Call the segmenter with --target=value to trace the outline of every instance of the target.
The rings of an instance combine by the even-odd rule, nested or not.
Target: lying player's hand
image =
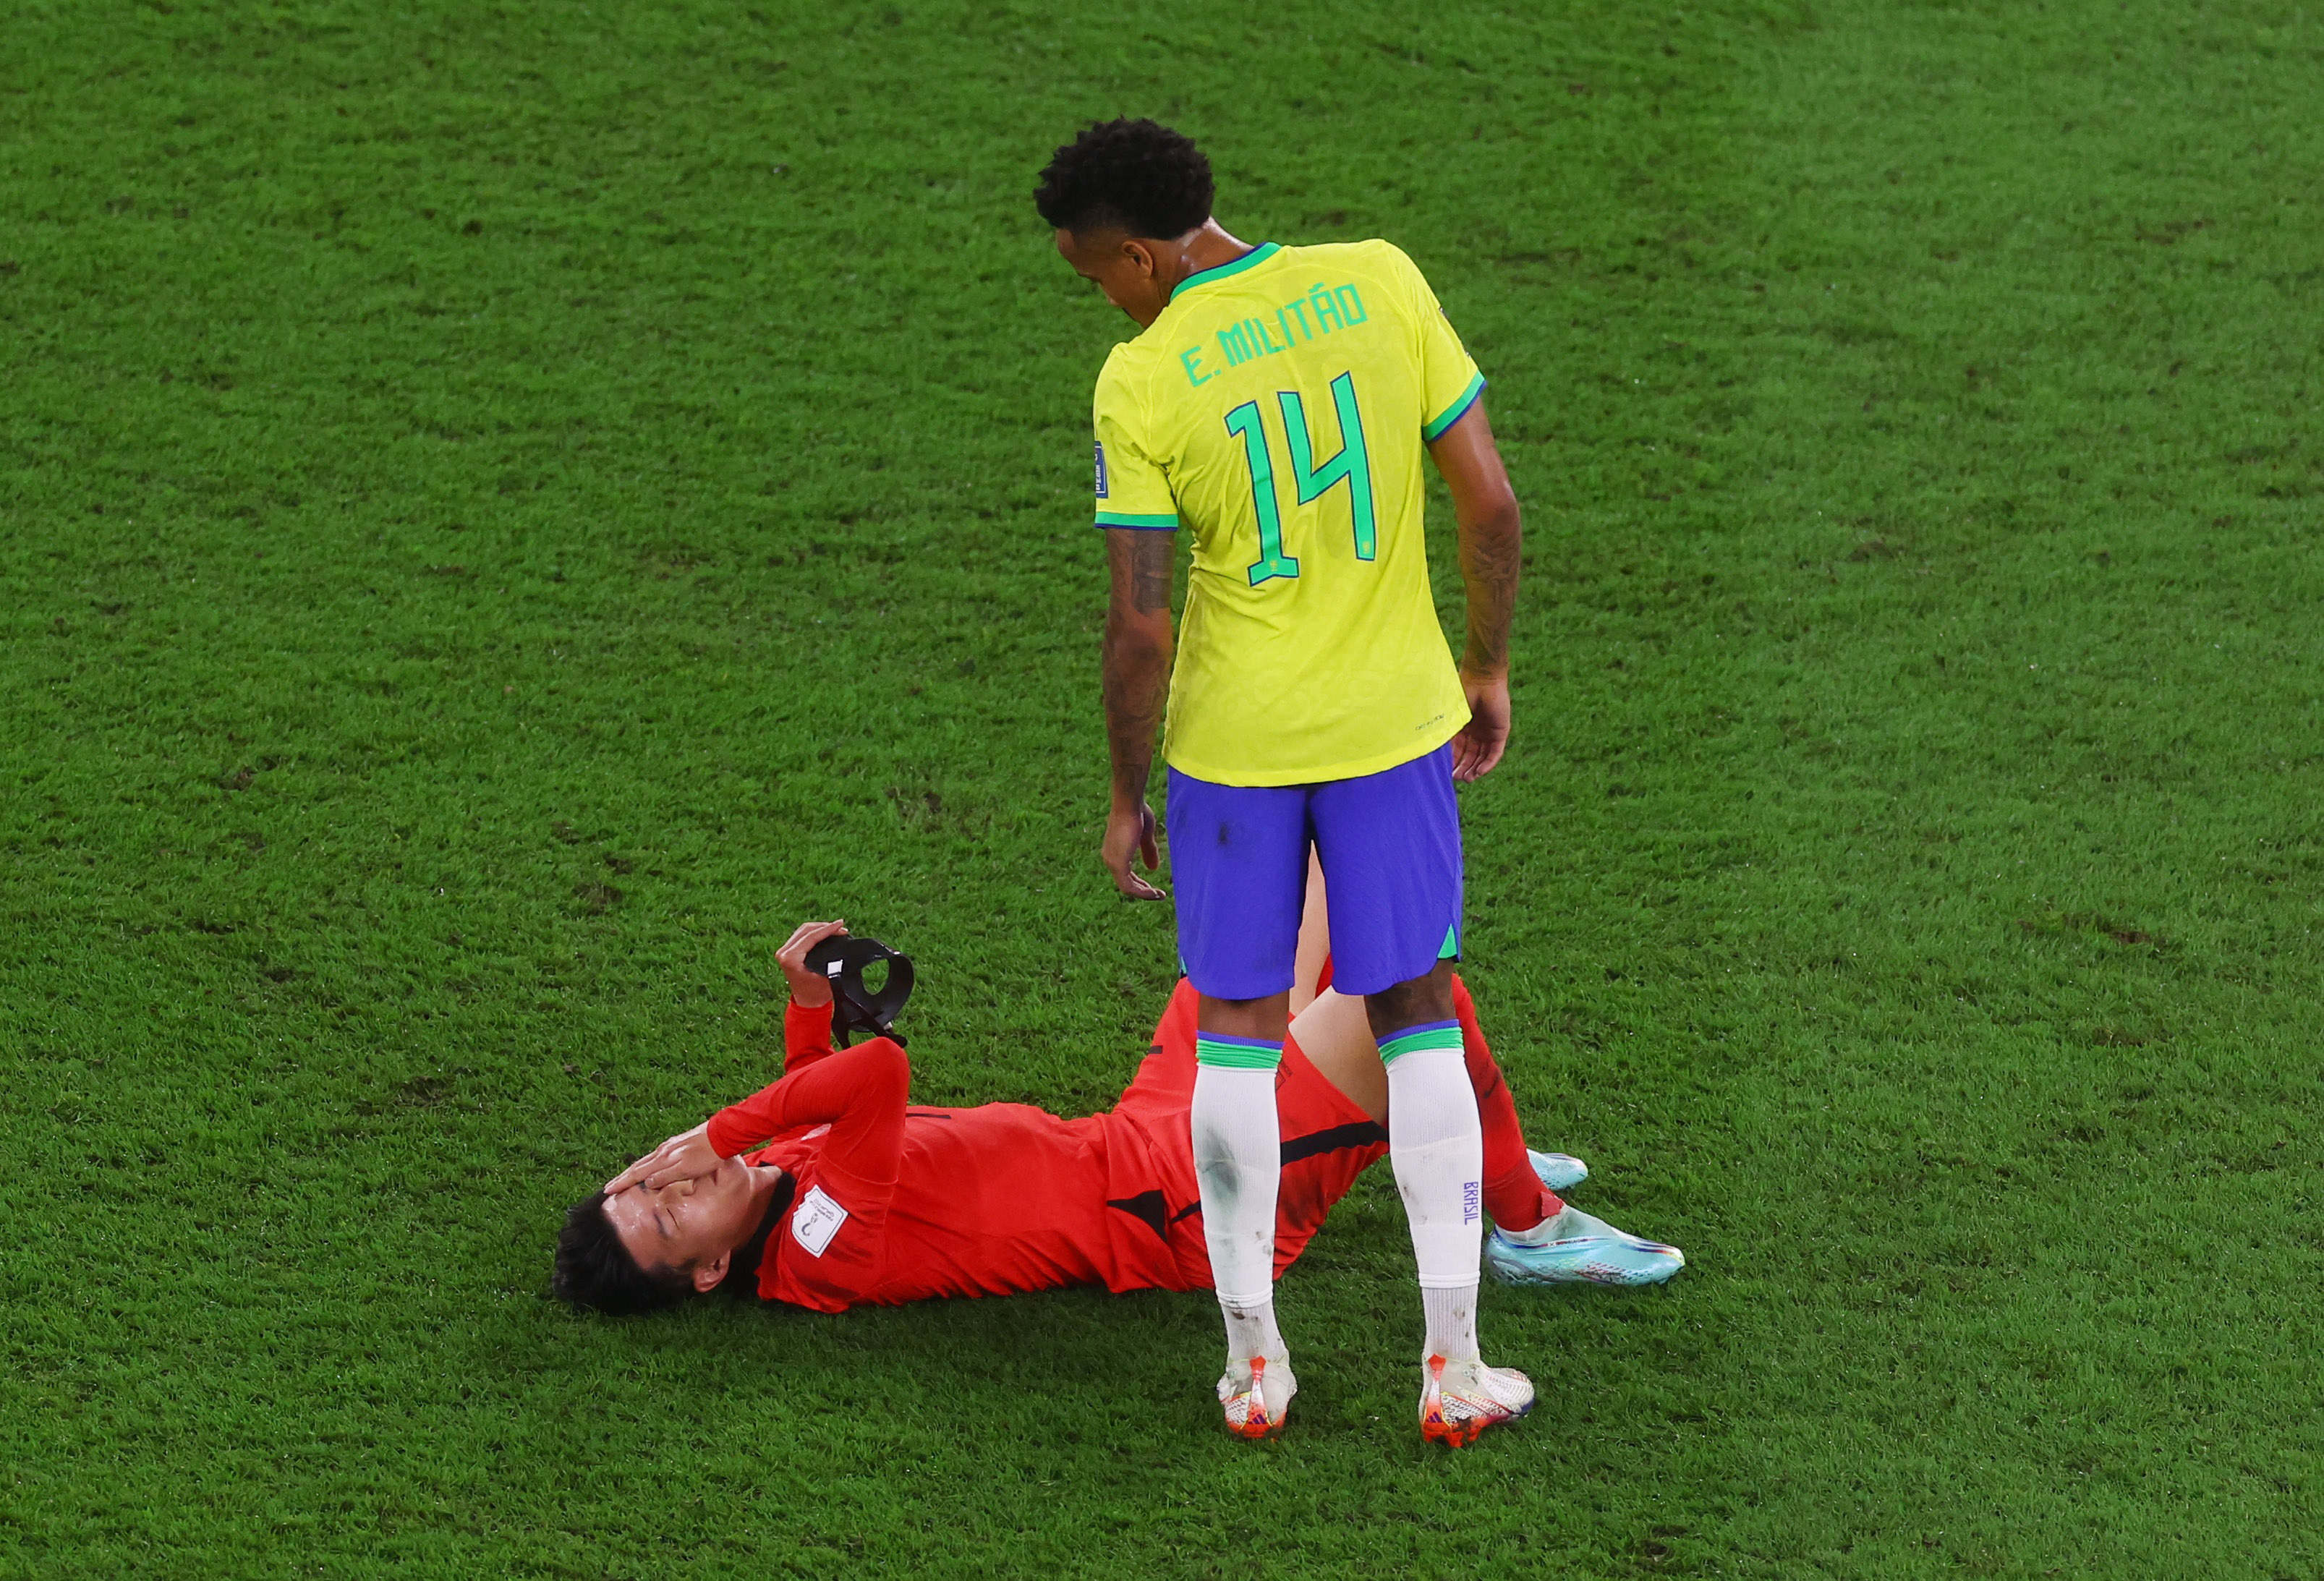
[[[1507,677],[1479,679],[1464,676],[1463,684],[1472,719],[1453,739],[1452,777],[1456,783],[1471,783],[1493,768],[1503,758],[1511,727],[1511,702]]]
[[[833,996],[827,979],[807,968],[805,957],[817,943],[835,935],[844,935],[849,932],[844,920],[826,922],[802,922],[778,952],[777,959],[788,982],[792,1002],[805,1007],[816,1007],[832,1002]]]
[[[1140,859],[1148,872],[1157,869],[1160,862],[1157,822],[1149,804],[1140,799],[1134,808],[1117,806],[1110,815],[1102,846],[1102,858],[1119,889],[1125,896],[1139,899],[1164,899],[1162,891],[1132,870],[1133,854]]]
[[[707,1123],[669,1139],[606,1184],[604,1190],[610,1196],[641,1184],[654,1189],[713,1173],[724,1161],[706,1137]]]

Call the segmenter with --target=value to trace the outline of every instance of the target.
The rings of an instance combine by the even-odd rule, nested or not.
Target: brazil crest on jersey
[[[1371,242],[1295,248],[1269,244],[1181,283],[1156,323],[1111,354],[1095,388],[1095,522],[1102,527],[1191,532],[1194,564],[1169,694],[1164,756],[1179,771],[1217,784],[1272,786],[1353,777],[1397,766],[1443,745],[1468,722],[1465,697],[1433,603],[1423,532],[1424,448],[1476,402],[1484,382],[1417,268],[1392,244]]]

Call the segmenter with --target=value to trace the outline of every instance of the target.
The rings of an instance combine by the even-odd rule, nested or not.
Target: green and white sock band
[[[1198,1034],[1196,1041],[1197,1063],[1204,1066],[1271,1071],[1279,1066],[1284,1043],[1214,1034]],[[1455,1027],[1456,1047],[1459,1035]]]
[[[1392,1063],[1405,1054],[1424,1050],[1444,1049],[1459,1052],[1463,1048],[1462,1032],[1458,1021],[1442,1021],[1424,1024],[1403,1030],[1381,1040],[1379,1045],[1383,1062]]]

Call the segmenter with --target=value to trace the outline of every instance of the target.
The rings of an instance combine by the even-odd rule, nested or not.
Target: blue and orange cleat
[[[1425,1439],[1458,1448],[1474,1442],[1488,1428],[1519,1419],[1534,1407],[1536,1393],[1526,1374],[1514,1370],[1488,1367],[1480,1358],[1453,1362],[1441,1356],[1430,1356],[1425,1363],[1425,1383],[1419,1408],[1420,1429]]]
[[[1636,1286],[1665,1282],[1685,1266],[1685,1256],[1677,1247],[1634,1236],[1570,1205],[1533,1229],[1512,1232],[1497,1227],[1485,1240],[1482,1261],[1497,1280],[1506,1284],[1529,1285],[1581,1282],[1616,1286]]]
[[[1567,1154],[1547,1153],[1527,1149],[1527,1155],[1536,1174],[1549,1190],[1561,1194],[1587,1179],[1590,1172],[1586,1163],[1580,1158]]]
[[[1231,1434],[1249,1439],[1262,1439],[1279,1436],[1286,1423],[1288,1404],[1298,1388],[1286,1359],[1253,1356],[1243,1368],[1230,1367],[1218,1384],[1218,1397],[1223,1409],[1225,1426]]]

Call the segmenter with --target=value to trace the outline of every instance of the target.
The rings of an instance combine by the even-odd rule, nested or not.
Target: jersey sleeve
[[[1420,348],[1424,419],[1421,437],[1431,444],[1471,409],[1485,389],[1485,379],[1448,320],[1421,271],[1398,251],[1397,256],[1413,289]]]
[[[1168,531],[1180,526],[1176,505],[1166,470],[1154,460],[1148,444],[1145,405],[1114,361],[1110,360],[1097,384],[1093,409],[1095,433],[1094,524],[1099,527]]]
[[[761,1294],[826,1312],[843,1311],[878,1282],[884,1259],[888,1215],[900,1172],[909,1080],[909,1064],[904,1049],[889,1038],[874,1038],[794,1071],[756,1095],[712,1117],[707,1136],[723,1156],[733,1156],[757,1141],[801,1126],[830,1127],[813,1160],[797,1167],[798,1194],[761,1262]]]
[[[835,1000],[811,1008],[793,1002],[786,1007],[785,1021],[786,1052],[785,1071],[788,1075],[834,1053],[831,1034]]]
[[[855,1181],[878,1187],[882,1203],[893,1185],[901,1141],[909,1068],[901,1047],[882,1037],[813,1062],[713,1116],[706,1125],[707,1138],[722,1157],[734,1157],[788,1130],[826,1124],[833,1127],[820,1156],[826,1172],[835,1167]]]

